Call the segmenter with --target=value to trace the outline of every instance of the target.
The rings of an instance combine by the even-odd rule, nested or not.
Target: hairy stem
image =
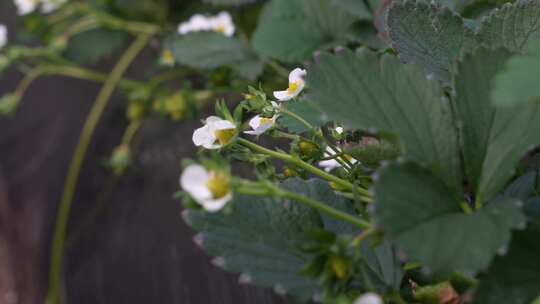
[[[151,36],[150,34],[140,34],[120,59],[116,65],[99,93],[83,127],[80,137],[69,168],[65,183],[62,198],[58,210],[51,253],[51,258],[49,274],[49,286],[47,300],[47,304],[57,304],[60,300],[61,271],[64,252],[64,245],[68,221],[72,202],[82,164],[92,137],[101,116],[111,96],[126,70],[139,53],[143,50]]]
[[[283,153],[271,150],[264,147],[258,145],[247,140],[242,138],[237,138],[238,143],[250,149],[255,152],[267,155],[294,165],[303,169],[326,180],[334,183],[344,188],[351,190],[353,189],[353,185],[350,182],[328,173],[301,160],[288,154]],[[364,201],[372,201],[369,193],[366,189],[358,188],[358,192],[361,196]]]

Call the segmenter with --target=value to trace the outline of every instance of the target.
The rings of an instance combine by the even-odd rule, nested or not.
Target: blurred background
[[[180,159],[193,156],[196,150],[189,140],[194,129],[200,125],[199,121],[175,122],[148,119],[135,140],[135,163],[125,175],[116,179],[103,165],[104,160],[119,142],[126,124],[124,98],[117,94],[110,103],[92,140],[79,182],[69,223],[64,272],[65,303],[210,303],[286,303],[268,290],[238,284],[236,276],[227,274],[212,265],[209,259],[192,241],[193,233],[180,218],[181,203],[173,198],[180,172]],[[42,303],[46,293],[49,252],[57,205],[60,199],[65,176],[86,115],[100,88],[98,84],[58,77],[45,77],[35,82],[27,92],[15,115],[10,118],[0,118],[0,304],[29,303]],[[17,16],[10,0],[0,0],[0,24],[8,25],[10,38],[17,32]],[[0,80],[0,96],[13,90],[23,76],[11,69]],[[135,79],[144,74],[146,62],[150,65],[152,58],[143,52],[126,75]],[[110,62],[100,61],[95,68],[106,73],[115,62],[113,58]]]

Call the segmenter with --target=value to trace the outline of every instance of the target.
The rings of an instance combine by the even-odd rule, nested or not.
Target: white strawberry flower
[[[42,4],[41,11],[44,13],[50,13],[57,9],[61,6],[67,2],[67,0],[42,0]]]
[[[232,194],[230,188],[230,177],[223,172],[215,171],[209,171],[201,165],[194,164],[187,167],[183,172],[180,179],[180,184],[183,190],[187,192],[192,198],[206,210],[209,212],[216,212],[222,209],[232,198]]]
[[[224,34],[225,36],[229,37],[233,35],[235,31],[235,26],[232,19],[231,15],[227,12],[220,12],[217,16],[209,16],[209,17],[199,14],[194,15],[186,22],[181,23],[178,27],[178,34],[184,35],[192,32],[209,31],[213,31]]]
[[[274,96],[280,101],[287,101],[292,99],[296,97],[301,93],[305,86],[305,81],[304,79],[307,73],[305,69],[295,68],[289,75],[289,85],[287,90],[281,91],[275,91]]]
[[[235,136],[236,132],[236,128],[235,124],[227,120],[222,119],[216,116],[211,116],[206,119],[204,126],[195,130],[193,134],[192,140],[196,146],[201,146],[207,149],[218,149],[225,145],[229,143],[231,139]]]
[[[337,168],[339,168],[343,166],[334,158],[332,159],[325,160],[318,162],[319,166],[323,168],[327,172],[329,172]],[[332,148],[328,147],[327,147],[323,157],[328,158],[333,156],[336,155],[336,154]],[[345,158],[352,164],[356,164],[357,160],[348,155],[338,157],[341,159]]]
[[[8,35],[7,27],[4,25],[0,24],[0,49],[4,47],[7,43],[7,33]]]
[[[383,300],[382,299],[378,294],[374,293],[365,293],[355,300],[354,304],[383,304]]]
[[[339,126],[335,128],[335,132],[340,135],[343,134],[344,130],[344,128],[340,126]]]
[[[18,14],[21,15],[25,15],[30,13],[34,11],[38,5],[39,4],[39,0],[14,0],[15,6],[16,4]]]
[[[249,124],[252,129],[252,130],[243,132],[246,134],[253,135],[260,135],[264,133],[270,129],[274,126],[279,115],[275,115],[271,118],[266,118],[259,115],[257,115],[250,120]]]

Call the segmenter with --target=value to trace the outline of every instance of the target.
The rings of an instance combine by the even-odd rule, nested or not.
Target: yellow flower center
[[[235,129],[225,129],[221,130],[217,130],[214,134],[220,144],[221,145],[225,145],[229,143],[231,139],[235,136]]]
[[[297,81],[297,82],[290,83],[288,89],[287,88],[287,93],[290,95],[294,94],[298,89],[300,85],[300,82]]]
[[[271,118],[267,118],[261,117],[260,120],[260,124],[261,126],[265,126],[273,124],[273,119]]]
[[[210,178],[207,183],[207,186],[211,193],[214,199],[222,198],[228,194],[230,190],[230,177],[222,172],[212,171],[210,173]]]
[[[224,34],[225,32],[225,27],[224,25],[220,25],[216,27],[215,30],[216,32]]]
[[[164,64],[171,65],[175,63],[173,54],[169,49],[165,49],[162,54],[162,61]]]

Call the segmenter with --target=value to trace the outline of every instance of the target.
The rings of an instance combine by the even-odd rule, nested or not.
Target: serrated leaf
[[[373,248],[367,242],[363,242],[361,246],[361,250],[363,258],[367,267],[367,275],[371,285],[375,287],[378,292],[385,293],[395,290],[399,290],[404,274],[401,264],[397,257],[397,251],[391,242],[385,241],[385,242]]]
[[[540,224],[534,224],[526,230],[515,233],[511,245],[507,254],[496,258],[485,277],[481,281],[475,297],[474,304],[530,304],[540,293],[540,264],[537,259],[540,255]]]
[[[115,51],[122,47],[126,43],[128,36],[125,32],[102,28],[98,28],[79,33],[71,38],[63,55],[68,59],[80,64],[89,64],[94,63],[105,57],[110,55]]]
[[[490,100],[490,95],[494,76],[503,68],[504,64],[509,57],[509,53],[503,50],[493,51],[482,49],[466,56],[458,65],[454,85],[456,93],[455,102],[456,114],[459,121],[461,137],[463,141],[463,152],[466,172],[472,187],[476,192],[477,200],[491,200],[502,188],[514,173],[515,167],[519,161],[532,146],[540,143],[540,104],[529,104],[517,107],[500,109],[493,106]]]
[[[283,106],[289,111],[300,116],[314,127],[319,127],[324,125],[328,122],[327,118],[312,102],[307,99],[302,99],[298,101],[287,102]],[[289,132],[299,134],[308,131],[307,126],[296,119],[287,114],[283,114],[279,120],[280,125],[288,129]]]
[[[194,229],[201,232],[202,246],[213,256],[219,256],[225,270],[243,273],[244,277],[249,276],[255,284],[266,286],[278,286],[291,294],[306,300],[312,296],[317,284],[299,275],[307,257],[300,247],[310,240],[307,232],[315,228],[323,228],[338,233],[342,233],[354,229],[348,225],[339,223],[320,215],[314,210],[292,201],[286,200],[279,200],[269,197],[250,197],[237,195],[231,203],[234,210],[229,214],[211,214],[200,211],[188,211],[186,215],[186,221]],[[280,187],[305,195],[332,205],[345,211],[347,201],[336,195],[326,183],[318,180],[305,181],[297,179],[291,179],[283,183]]]
[[[530,47],[530,52],[525,55],[517,55],[509,59],[503,71],[496,76],[494,82],[494,86],[491,95],[493,104],[497,106],[510,106],[522,104],[528,102],[540,100],[540,87],[537,80],[540,79],[540,41],[535,40]]]
[[[329,48],[346,42],[346,32],[356,19],[346,11],[331,4],[329,0],[276,0],[268,3],[261,16],[259,24],[253,38],[253,46],[260,54],[287,62],[296,63],[312,56],[315,51]]]
[[[207,69],[212,69],[223,66],[241,62],[247,58],[252,57],[247,48],[237,39],[233,37],[227,37],[219,33],[211,32],[198,32],[185,35],[175,35],[168,38],[167,43],[167,48],[171,50],[177,62],[183,64],[196,68]]]
[[[537,0],[519,0],[512,3],[507,3],[500,9],[493,10],[482,22],[478,31],[477,40],[481,43],[493,48],[504,47],[512,51],[522,51],[526,44],[530,41],[540,37],[540,2]]]
[[[395,1],[389,10],[387,19],[389,36],[393,47],[398,53],[401,59],[407,63],[414,63],[424,67],[427,73],[446,84],[451,81],[450,69],[462,50],[470,48],[474,42],[474,33],[466,28],[462,18],[455,14],[447,8],[422,2],[406,1]]]
[[[452,188],[459,189],[461,181],[455,129],[452,124],[450,107],[438,82],[426,79],[423,71],[415,66],[401,64],[398,59],[390,55],[384,55],[380,58],[373,52],[365,50],[354,53],[348,49],[337,55],[323,53],[318,64],[314,65],[308,72],[308,83],[311,88],[310,98],[330,119],[345,124],[348,128],[385,132],[389,132],[398,136],[405,152],[405,157],[427,165]]]
[[[413,163],[391,164],[383,171],[376,186],[376,210],[375,219],[396,243],[403,248],[411,261],[419,261],[436,275],[447,277],[456,271],[475,273],[487,267],[499,249],[508,246],[512,229],[521,226],[525,221],[516,200],[505,198],[492,202],[483,208],[471,214],[465,214],[461,208],[459,195],[450,189],[439,179],[429,171]]]

